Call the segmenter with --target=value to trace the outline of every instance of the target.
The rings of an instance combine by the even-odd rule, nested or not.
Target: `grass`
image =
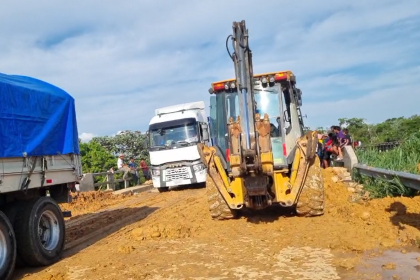
[[[420,132],[419,132],[412,135],[399,146],[389,151],[379,152],[374,148],[365,149],[356,151],[359,162],[374,167],[397,171],[405,172],[409,173],[420,174],[419,166],[420,162]],[[373,197],[400,196],[411,196],[415,195],[419,192],[402,185],[396,177],[391,181],[385,181],[365,176],[358,175],[356,179],[365,186],[366,190],[370,191]]]

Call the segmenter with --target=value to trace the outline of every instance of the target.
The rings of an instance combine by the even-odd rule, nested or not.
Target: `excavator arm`
[[[239,101],[239,115],[235,120],[231,119],[229,126],[230,146],[232,149],[231,157],[235,164],[239,166],[233,176],[242,176],[250,172],[255,172],[261,168],[259,157],[259,152],[255,124],[255,106],[253,84],[253,75],[252,52],[249,47],[248,38],[248,32],[244,20],[240,22],[233,22],[233,34],[228,37],[231,37],[234,51],[231,56],[234,65]]]

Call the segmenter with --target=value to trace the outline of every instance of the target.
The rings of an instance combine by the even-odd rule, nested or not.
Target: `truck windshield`
[[[199,141],[196,122],[188,122],[190,123],[185,123],[167,126],[162,123],[157,127],[150,129],[150,147],[161,147],[170,148],[178,146],[183,146],[196,143]]]

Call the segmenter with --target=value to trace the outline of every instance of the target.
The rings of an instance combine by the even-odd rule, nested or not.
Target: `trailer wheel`
[[[15,266],[16,256],[16,242],[14,233],[13,228],[7,217],[4,213],[0,211],[0,279],[4,279],[6,280],[10,278],[13,272]]]
[[[16,228],[16,217],[18,212],[22,211],[24,204],[25,206],[25,201],[18,200],[18,201],[13,202],[6,205],[2,210],[9,220],[11,224],[14,229]],[[26,265],[19,256],[18,254],[16,257],[15,267],[22,267],[26,266]]]
[[[27,264],[31,266],[43,266],[52,264],[60,259],[64,248],[65,236],[65,225],[63,216],[60,208],[52,198],[48,197],[40,197],[27,202],[20,213],[17,214],[16,227],[15,227],[17,246],[17,251],[20,258]]]

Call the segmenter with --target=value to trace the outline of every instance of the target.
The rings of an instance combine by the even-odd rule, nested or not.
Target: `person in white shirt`
[[[128,173],[130,170],[130,168],[126,165],[128,164],[124,164],[123,159],[124,159],[124,155],[122,154],[120,154],[118,159],[117,164],[118,170],[123,171],[124,171],[123,179],[126,179],[126,177]]]

